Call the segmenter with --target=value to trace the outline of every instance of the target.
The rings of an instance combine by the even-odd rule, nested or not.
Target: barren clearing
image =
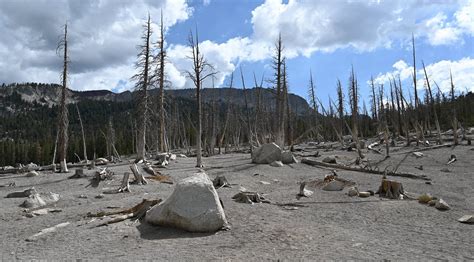
[[[148,185],[130,185],[131,193],[107,194],[100,200],[94,197],[109,189],[115,189],[120,186],[123,173],[129,170],[128,164],[110,167],[115,174],[112,180],[101,181],[97,188],[88,186],[90,178],[68,179],[73,173],[65,174],[42,172],[36,177],[7,174],[0,176],[0,185],[16,182],[16,187],[0,187],[1,202],[0,219],[1,243],[0,260],[57,259],[112,259],[133,260],[142,259],[165,260],[270,260],[371,259],[412,260],[429,259],[474,260],[474,226],[457,222],[458,218],[474,212],[474,183],[472,167],[474,156],[473,146],[459,146],[424,151],[421,159],[411,155],[401,164],[399,171],[428,176],[431,180],[431,185],[422,180],[398,177],[389,178],[403,183],[404,190],[414,194],[430,193],[434,196],[443,198],[451,206],[451,210],[443,212],[413,200],[395,200],[381,199],[376,195],[368,198],[350,197],[345,194],[348,190],[333,192],[323,191],[317,188],[308,188],[315,192],[311,197],[298,199],[299,182],[320,179],[331,173],[330,169],[315,167],[300,163],[279,167],[251,164],[250,154],[234,154],[218,155],[203,159],[205,170],[211,179],[224,174],[233,187],[218,189],[231,229],[213,234],[190,233],[179,230],[148,225],[144,222],[128,220],[102,227],[94,227],[101,221],[85,216],[89,212],[94,213],[129,208],[146,199],[166,199],[175,186],[150,180]],[[23,198],[4,198],[8,193],[25,190],[33,186],[40,192],[60,193],[61,199],[54,207],[63,211],[28,218],[20,206]],[[160,172],[170,176],[175,182],[196,172],[196,158],[179,158]],[[381,180],[380,175],[338,170],[339,177],[356,182],[360,190],[377,190]],[[231,197],[239,192],[240,186],[263,194],[272,203],[248,204],[234,202]],[[356,154],[351,152],[319,149],[321,156],[336,155],[339,163],[350,163]],[[394,151],[391,157],[380,164],[380,170],[389,165],[395,166],[405,155]],[[44,229],[58,225],[57,229],[41,235],[31,242],[25,240]],[[381,160],[383,156],[368,152],[367,157],[374,161]],[[445,165],[451,153],[457,156],[457,161],[450,165]],[[304,153],[309,155],[317,150],[307,146]],[[398,148],[402,153],[414,148]],[[93,170],[83,170],[87,174],[93,175]],[[423,170],[416,169],[422,164]],[[446,168],[451,172],[442,172]]]

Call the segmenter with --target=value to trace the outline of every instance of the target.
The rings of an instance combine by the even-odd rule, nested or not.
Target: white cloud
[[[455,13],[455,17],[459,27],[474,36],[474,0],[470,0],[465,2],[462,8]]]
[[[428,32],[427,37],[430,44],[435,45],[447,45],[462,42],[461,35],[462,31],[451,23],[447,22],[447,15],[440,13],[431,18],[425,21],[426,31]]]
[[[431,85],[434,86],[434,82],[439,85],[440,89],[444,92],[448,92],[450,89],[450,69],[453,75],[453,81],[457,90],[466,91],[464,90],[474,91],[474,58],[466,57],[456,61],[442,60],[425,66]],[[375,83],[380,84],[388,84],[391,79],[400,77],[400,78],[405,84],[405,86],[412,86],[412,79],[413,67],[408,65],[404,60],[399,60],[393,66],[394,70],[386,73],[380,73],[374,80]],[[417,71],[417,85],[419,89],[424,89],[425,79],[423,70],[422,68]]]

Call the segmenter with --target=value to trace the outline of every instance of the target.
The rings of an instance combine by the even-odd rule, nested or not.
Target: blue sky
[[[54,52],[61,25],[68,21],[70,33],[71,58],[70,87],[77,90],[106,89],[116,91],[132,89],[134,84],[129,78],[135,73],[134,64],[142,26],[147,13],[151,15],[155,32],[158,28],[161,10],[163,10],[166,28],[166,41],[168,54],[167,75],[172,84],[171,88],[185,88],[192,87],[191,81],[185,77],[184,71],[190,68],[188,40],[189,31],[198,27],[202,51],[207,59],[219,72],[214,82],[218,86],[227,86],[231,72],[239,73],[239,67],[243,68],[247,87],[253,86],[253,71],[259,80],[263,73],[268,80],[273,74],[270,65],[273,46],[278,34],[282,34],[288,68],[290,91],[306,98],[310,70],[312,70],[318,94],[325,102],[329,95],[335,97],[335,88],[338,77],[346,87],[350,69],[353,65],[359,80],[362,97],[366,99],[368,91],[367,81],[373,76],[378,84],[386,83],[390,77],[400,75],[406,90],[412,90],[411,75],[411,34],[415,34],[417,53],[417,68],[421,70],[421,60],[425,62],[430,77],[446,91],[449,86],[449,70],[452,70],[456,86],[461,90],[474,90],[474,0],[459,0],[427,1],[417,0],[365,1],[293,0],[289,1],[269,0],[264,1],[248,0],[136,0],[99,1],[91,0],[78,1],[58,0],[54,2],[46,0],[6,0],[0,2],[0,31],[5,37],[0,40],[0,82],[59,82],[60,58]],[[240,76],[234,85],[241,87]],[[204,86],[212,86],[209,80]],[[419,88],[424,89],[422,80]]]

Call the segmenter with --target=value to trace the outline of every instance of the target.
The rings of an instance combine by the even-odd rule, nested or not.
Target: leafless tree
[[[188,58],[192,60],[192,71],[186,71],[187,77],[192,80],[196,89],[197,108],[198,114],[198,125],[197,129],[196,138],[197,162],[196,167],[202,167],[202,145],[201,141],[202,129],[202,111],[201,92],[203,81],[209,77],[211,77],[216,74],[212,65],[208,63],[201,52],[199,48],[199,44],[198,31],[196,27],[196,32],[195,37],[190,30],[188,41],[189,46],[192,50],[192,55]]]
[[[131,78],[136,81],[135,87],[137,91],[137,103],[138,103],[136,112],[137,114],[137,142],[136,147],[137,155],[136,162],[146,159],[146,126],[148,114],[148,91],[150,83],[151,73],[151,64],[152,54],[150,46],[152,32],[150,15],[149,14],[147,20],[144,25],[144,29],[142,37],[143,44],[139,45],[138,47],[140,51],[137,58],[136,68],[139,72]]]
[[[160,37],[158,41],[158,53],[156,58],[157,64],[156,72],[159,90],[158,101],[159,128],[159,149],[162,153],[168,151],[168,147],[166,142],[165,119],[164,99],[165,77],[166,52],[164,44],[165,42],[164,31],[163,14],[161,11],[160,32]]]
[[[351,107],[352,123],[352,138],[356,145],[356,147],[358,155],[361,159],[365,156],[362,154],[359,140],[358,127],[358,103],[359,95],[357,79],[355,75],[353,67],[352,68],[351,73],[349,81],[349,99]]]
[[[275,71],[274,76],[275,77],[273,81],[275,85],[276,97],[275,101],[276,119],[274,123],[274,131],[276,139],[276,143],[280,146],[284,146],[284,112],[283,89],[283,85],[282,81],[283,77],[283,65],[284,61],[283,52],[283,47],[281,35],[280,33],[278,39],[275,45],[275,53],[273,57],[272,66]]]
[[[437,129],[438,141],[439,144],[443,144],[441,133],[440,125],[439,123],[437,111],[435,107],[435,101],[434,101],[431,87],[430,83],[425,66],[424,62],[422,60],[423,69],[424,71],[427,88],[428,88],[429,100],[434,117],[436,129]]]
[[[60,163],[60,172],[68,172],[66,161],[67,148],[68,142],[68,124],[69,126],[67,103],[67,83],[68,69],[69,59],[68,55],[67,22],[64,27],[64,34],[59,43],[57,49],[58,54],[63,50],[63,71],[61,76],[62,84],[60,95],[59,115],[58,128],[58,139],[57,143],[59,159]]]
[[[450,80],[451,88],[450,92],[451,100],[452,111],[453,117],[452,122],[453,132],[453,136],[454,144],[457,145],[458,145],[458,134],[457,132],[458,128],[458,124],[456,108],[455,97],[455,89],[453,81],[452,73],[450,70]]]
[[[81,116],[77,103],[75,105],[79,120],[79,121],[81,128],[82,137],[83,143],[83,154],[84,160],[87,165],[88,161],[86,145],[86,142],[84,128]]]

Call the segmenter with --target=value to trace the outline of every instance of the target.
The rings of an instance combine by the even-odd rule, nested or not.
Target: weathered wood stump
[[[404,192],[403,187],[401,183],[396,181],[386,179],[382,179],[382,181],[377,193],[380,197],[384,197],[392,199],[400,199],[402,198],[400,197],[404,195]]]

